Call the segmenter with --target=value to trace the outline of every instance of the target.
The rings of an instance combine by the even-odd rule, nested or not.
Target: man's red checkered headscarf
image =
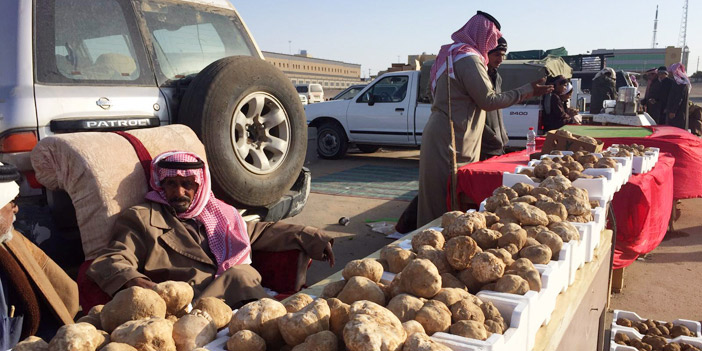
[[[153,190],[146,194],[146,199],[163,204],[169,205],[161,182],[164,178],[176,176],[188,177],[194,176],[196,182],[199,186],[187,211],[176,215],[182,219],[189,219],[194,218],[203,224],[206,230],[210,249],[215,256],[218,266],[217,277],[233,265],[250,263],[251,248],[245,222],[237,210],[233,207],[215,198],[212,192],[209,171],[203,160],[194,153],[177,151],[169,151],[161,154],[154,158],[151,165],[151,175],[150,184]],[[192,169],[178,169],[162,168],[157,164],[161,161],[184,163],[204,162],[202,168]]]
[[[450,78],[456,78],[453,69],[453,64],[460,59],[472,55],[477,55],[486,66],[488,59],[488,52],[496,47],[499,39],[502,35],[494,22],[481,14],[477,14],[472,17],[462,28],[452,34],[453,43],[442,46],[436,59],[431,69],[431,82],[432,92],[434,92],[438,78],[447,70],[446,64],[448,56],[448,73]]]

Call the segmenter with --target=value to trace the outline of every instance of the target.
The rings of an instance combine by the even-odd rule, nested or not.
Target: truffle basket
[[[528,340],[528,304],[526,299],[510,299],[494,296],[481,295],[478,292],[478,296],[485,301],[489,301],[493,303],[508,323],[509,327],[503,334],[492,334],[487,340],[483,341],[459,336],[441,332],[434,333],[431,337],[433,340],[446,346],[455,351],[530,351],[527,346]]]

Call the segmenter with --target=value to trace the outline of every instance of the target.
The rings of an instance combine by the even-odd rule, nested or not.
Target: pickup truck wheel
[[[364,153],[373,153],[377,152],[380,148],[381,147],[377,145],[361,144],[357,144],[358,149]]]
[[[215,194],[223,200],[237,205],[252,206],[267,206],[280,199],[291,187],[298,177],[304,162],[307,145],[307,129],[305,115],[297,92],[281,71],[261,59],[244,56],[235,56],[221,59],[209,65],[194,78],[183,97],[178,115],[179,121],[191,127],[200,138],[205,146]]]
[[[317,149],[320,157],[326,159],[340,159],[345,155],[348,148],[348,140],[342,127],[335,123],[325,123],[318,127],[317,142]]]

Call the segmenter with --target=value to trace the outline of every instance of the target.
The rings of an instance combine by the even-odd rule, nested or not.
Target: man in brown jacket
[[[298,274],[303,283],[308,259],[325,260],[334,265],[331,237],[319,229],[281,223],[245,223],[235,208],[216,199],[210,189],[210,180],[206,164],[199,156],[186,152],[168,152],[153,158],[150,184],[153,190],[146,195],[148,202],[130,208],[121,214],[115,226],[113,239],[89,268],[88,275],[102,290],[111,295],[126,287],[137,286],[149,288],[159,282],[171,280],[188,282],[194,289],[196,298],[211,296],[222,298],[231,306],[236,308],[246,302],[268,296],[261,285],[261,275],[250,265],[252,249],[271,252],[298,250],[304,253]]]
[[[13,347],[19,340],[31,335],[36,335],[49,341],[61,325],[72,323],[78,309],[78,293],[77,284],[53,261],[40,249],[13,228],[14,217],[19,210],[14,198],[19,195],[19,188],[15,181],[19,179],[19,173],[14,166],[0,164],[0,322],[3,333],[0,337],[0,348],[5,349]]]

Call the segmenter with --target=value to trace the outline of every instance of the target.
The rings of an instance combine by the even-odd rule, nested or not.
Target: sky
[[[304,48],[313,57],[361,64],[362,77],[384,70],[395,62],[406,62],[408,55],[425,53],[436,54],[441,45],[451,43],[450,35],[462,26],[478,10],[490,13],[501,23],[503,34],[511,51],[539,49],[544,50],[564,46],[570,54],[585,54],[595,49],[651,48],[656,5],[659,5],[657,47],[678,46],[684,0],[642,0],[538,1],[518,0],[468,1],[449,0],[426,1],[412,0],[356,1],[310,0],[230,0],[234,5],[251,31],[261,50],[283,53],[297,53]],[[688,72],[695,73],[702,50],[702,0],[690,0],[688,10],[687,42],[690,52]]]

